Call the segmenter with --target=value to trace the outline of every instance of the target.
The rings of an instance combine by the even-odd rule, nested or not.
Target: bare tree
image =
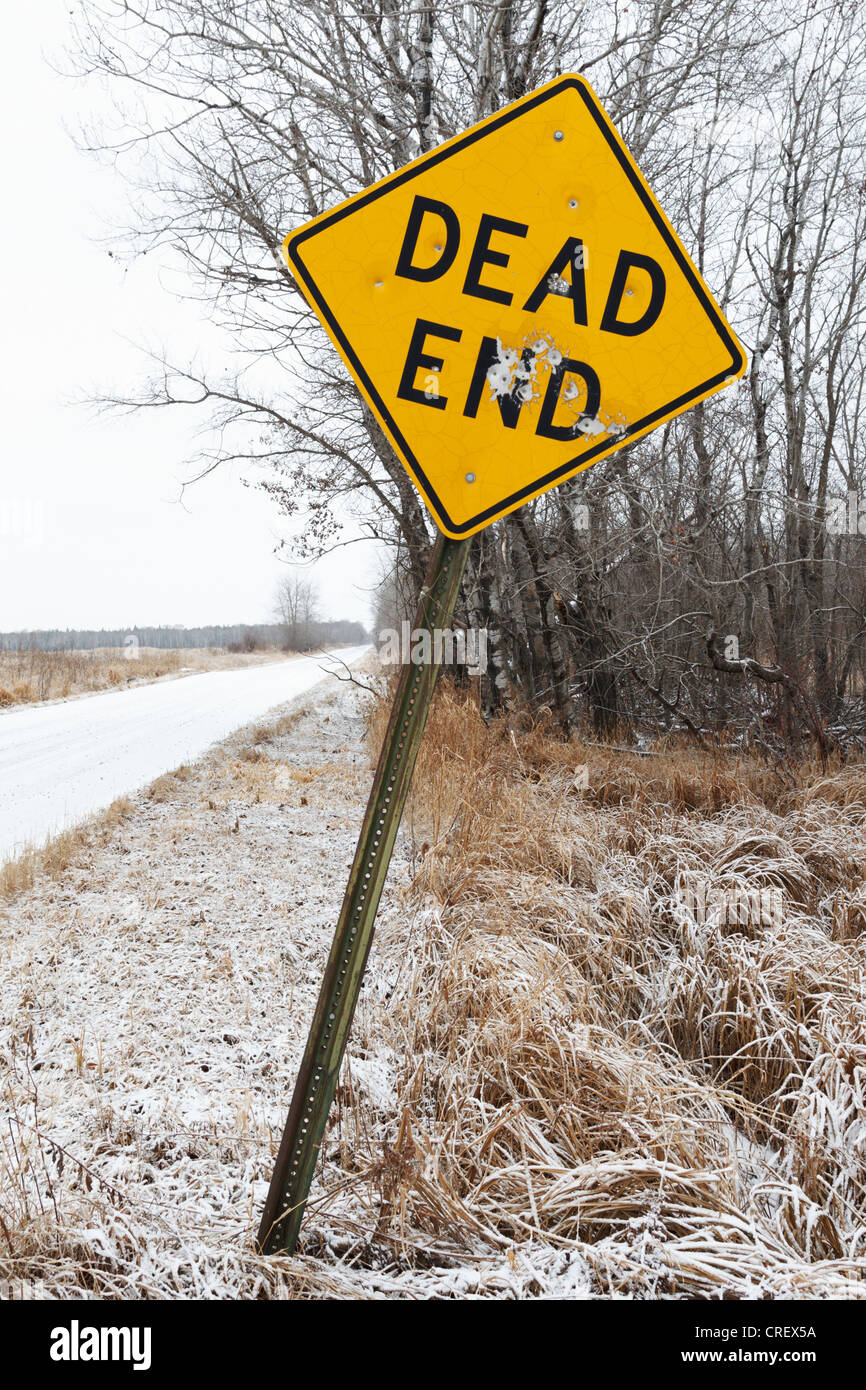
[[[183,363],[162,362],[144,401],[192,404],[219,428],[220,447],[201,460],[206,469],[235,458],[264,471],[264,486],[286,516],[306,515],[309,555],[340,543],[340,513],[350,508],[362,533],[388,542],[410,597],[422,584],[432,530],[412,484],[307,308],[278,250],[285,232],[564,69],[586,72],[752,354],[747,381],[495,526],[476,541],[463,590],[463,620],[492,629],[484,701],[490,711],[518,701],[551,708],[564,734],[584,715],[601,735],[622,723],[710,731],[735,720],[796,730],[796,690],[805,689],[827,723],[866,681],[866,606],[861,535],[830,535],[826,521],[835,499],[866,487],[855,443],[863,428],[864,41],[857,6],[845,3],[678,0],[487,0],[435,5],[397,0],[313,0],[294,11],[271,0],[85,0],[75,33],[80,66],[139,98],[118,133],[89,137],[143,182],[129,245],[168,244],[185,259],[201,294],[236,343],[240,368],[211,378]],[[725,667],[708,659],[708,630],[739,644]],[[779,668],[786,678],[769,684],[754,673]]]
[[[301,572],[291,570],[280,578],[275,595],[274,616],[283,628],[285,649],[291,651],[305,651],[315,644],[316,637],[314,626],[320,617],[318,595],[313,581]]]

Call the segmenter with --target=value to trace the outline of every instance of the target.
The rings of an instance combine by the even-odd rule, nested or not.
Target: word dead
[[[492,389],[505,428],[516,429],[523,405],[534,396],[530,383],[538,357],[545,355],[550,373],[534,433],[553,440],[569,441],[587,433],[603,432],[603,427],[587,430],[587,421],[595,422],[601,399],[601,382],[590,363],[566,356],[544,343],[518,351],[503,348],[499,338],[482,336],[462,408],[463,417],[476,418],[485,382]],[[627,337],[642,335],[656,323],[664,305],[666,285],[663,268],[648,255],[620,249],[598,328],[600,332]],[[463,233],[457,214],[448,203],[418,195],[414,199],[397,262],[396,275],[425,284],[437,281],[453,269]],[[444,368],[443,350],[433,342],[461,342],[463,329],[420,317],[412,333],[396,396],[402,400],[440,410],[448,408],[449,400],[433,383]],[[496,269],[508,267],[511,253],[492,238],[526,238],[530,226],[484,212],[480,218],[460,293],[507,307],[513,304],[515,295],[494,283]],[[537,313],[551,294],[571,301],[574,325],[589,327],[586,290],[587,250],[580,237],[568,236],[519,306],[524,312]],[[637,271],[649,276],[650,300],[638,319],[621,318],[631,272]],[[424,220],[435,216],[446,230],[434,247],[438,258],[429,266],[415,263]],[[573,399],[579,394],[572,379],[581,378],[587,399],[579,420],[566,424],[554,423],[558,401]],[[419,372],[427,373],[423,389],[418,383]]]

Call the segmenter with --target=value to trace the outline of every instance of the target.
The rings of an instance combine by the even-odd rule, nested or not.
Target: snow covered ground
[[[71,702],[13,710],[0,716],[0,863],[25,847],[109,806],[114,799],[135,792],[168,770],[197,757],[217,741],[281,703],[304,693],[324,678],[325,670],[339,665],[329,653],[242,670],[210,672],[176,681],[99,694]],[[354,663],[368,648],[341,649],[338,660]]]
[[[364,1181],[356,1186],[333,1154],[356,1149],[362,1170],[396,1132],[394,1083],[397,1061],[382,1012],[406,961],[406,943],[423,941],[430,905],[406,913],[405,895],[412,873],[411,836],[401,830],[378,921],[377,945],[368,967],[329,1138],[326,1179],[318,1178],[299,1259],[260,1258],[252,1245],[341,901],[372,776],[365,730],[371,702],[362,689],[330,680],[324,688],[223,741],[174,779],[169,795],[142,792],[129,815],[80,851],[59,882],[48,878],[0,909],[0,1096],[8,1122],[0,1139],[0,1211],[12,1241],[0,1237],[0,1274],[17,1298],[444,1298],[589,1297],[589,1274],[581,1256],[542,1245],[516,1257],[509,1237],[479,1238],[470,1252],[455,1249],[447,1234],[431,1241],[419,1274],[405,1268],[401,1242],[384,1269],[377,1249],[344,1262],[340,1255],[378,1221]]]
[[[212,747],[205,756],[140,794],[123,817],[82,835],[72,860],[0,906],[0,1276],[24,1298],[834,1299],[863,1298],[863,892],[866,777],[854,764],[783,813],[740,799],[708,816],[659,809],[663,767],[641,813],[646,771],[609,762],[613,806],[573,793],[574,765],[560,739],[544,745],[555,759],[532,781],[527,749],[493,736],[452,697],[434,710],[413,798],[401,829],[297,1256],[263,1259],[252,1245],[346,882],[371,777],[370,695],[333,680]],[[715,881],[787,884],[783,925],[717,931],[684,915],[671,899],[679,864],[703,868]],[[698,756],[678,754],[669,779],[683,778]],[[733,797],[745,772],[723,772]],[[434,806],[446,833],[428,835]]]
[[[0,1215],[22,1232],[14,1259],[0,1238],[0,1278],[22,1282],[21,1297],[295,1297],[305,1289],[319,1296],[384,1297],[399,1286],[388,1277],[332,1272],[333,1256],[309,1264],[259,1258],[251,1247],[354,849],[372,772],[364,735],[369,696],[331,678],[323,688],[256,723],[275,732],[256,741],[248,728],[227,738],[175,779],[169,797],[144,792],[104,845],[85,846],[60,883],[44,878],[34,891],[0,907],[0,1094],[16,1139],[0,1139]],[[359,1086],[374,1086],[380,1059],[360,1045],[351,1054]],[[378,955],[361,999],[376,1011],[388,982]],[[405,845],[400,837],[389,892],[399,894],[408,883]],[[24,1189],[14,1193],[19,1159],[28,1166]],[[395,906],[388,900],[379,926],[391,921]],[[43,1221],[40,1204],[50,1187],[49,1216]],[[41,1165],[40,1144],[45,1146],[51,1173]]]

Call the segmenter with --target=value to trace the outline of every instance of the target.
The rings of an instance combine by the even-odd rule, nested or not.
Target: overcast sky
[[[95,99],[48,65],[64,43],[70,7],[61,0],[40,0],[38,5],[10,7],[5,14],[0,107],[4,137],[4,193],[0,370],[0,632],[16,629],[250,622],[270,619],[274,588],[285,568],[273,551],[286,531],[268,498],[242,483],[242,470],[224,470],[179,494],[198,446],[193,419],[169,410],[106,417],[72,402],[112,387],[133,392],[148,370],[137,344],[189,358],[212,331],[197,308],[167,291],[166,265],[153,253],[123,268],[99,242],[108,224],[122,222],[128,191],[116,175],[77,151],[66,130]],[[366,543],[339,551],[314,568],[326,615],[368,619],[377,557]]]

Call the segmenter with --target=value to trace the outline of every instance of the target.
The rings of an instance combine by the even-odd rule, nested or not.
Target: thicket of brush
[[[389,1146],[369,1145],[369,1221],[397,1261],[448,1253],[453,1256],[557,1246],[586,1260],[598,1291],[649,1297],[859,1297],[864,1291],[866,1012],[862,987],[866,962],[866,767],[848,767],[826,777],[808,765],[784,781],[758,761],[718,761],[699,752],[672,750],[641,759],[553,738],[542,725],[518,734],[502,720],[487,727],[471,701],[444,687],[433,712],[416,778],[411,822],[421,862],[409,895],[433,899],[424,930],[392,925],[373,948],[400,960],[397,982],[383,1015],[364,1014],[370,1042],[384,1034],[401,1064]],[[696,922],[680,889],[697,872],[717,887],[780,890],[785,910],[775,924]],[[357,1109],[360,1147],[377,1127]],[[588,764],[588,790],[575,786],[577,768]]]

